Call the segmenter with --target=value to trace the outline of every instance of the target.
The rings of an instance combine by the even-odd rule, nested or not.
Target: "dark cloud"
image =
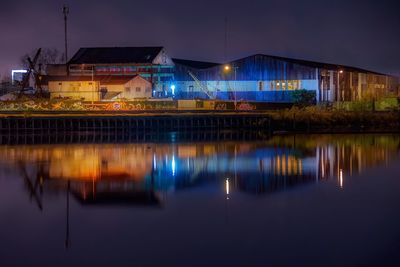
[[[290,0],[250,0],[246,1],[208,0],[197,1],[181,0],[154,0],[150,1],[106,0],[67,1],[70,7],[69,26],[70,56],[81,46],[119,46],[164,45],[172,56],[176,57],[215,61],[224,61],[224,18],[228,17],[229,40],[228,45],[228,60],[256,53],[261,53],[352,65],[378,71],[400,74],[400,36],[399,32],[400,24],[399,3],[391,0],[374,1],[370,0],[359,1],[341,0],[332,1]],[[0,32],[2,36],[0,55],[0,73],[17,66],[21,55],[37,47],[55,47],[63,50],[63,20],[61,9],[64,1],[54,0],[43,0],[33,1],[22,0],[18,1],[2,1],[0,11]]]

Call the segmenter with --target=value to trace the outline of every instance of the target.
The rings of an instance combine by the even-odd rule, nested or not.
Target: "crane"
[[[202,83],[191,71],[188,71],[188,73],[193,79],[203,92],[211,99],[215,99],[215,98],[212,93],[208,90],[207,84]]]

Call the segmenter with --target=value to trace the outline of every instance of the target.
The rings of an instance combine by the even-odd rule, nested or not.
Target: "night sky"
[[[145,1],[123,0],[77,0],[73,1],[45,0],[0,0],[0,29],[1,35],[0,72],[2,76],[12,68],[18,68],[21,56],[39,47],[57,48],[62,51],[64,42],[62,6],[65,2],[70,6],[69,23],[69,57],[73,55],[79,47],[114,46],[165,46],[170,56],[180,58],[224,62],[224,47],[225,17],[228,17],[228,42],[227,59],[230,60],[259,53],[355,66],[381,72],[400,75],[400,2],[393,0],[361,0],[357,1],[345,0],[326,1],[304,0],[249,0],[245,1],[227,0],[155,0]]]

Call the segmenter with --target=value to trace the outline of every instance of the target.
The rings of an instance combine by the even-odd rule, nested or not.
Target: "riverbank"
[[[271,118],[272,122],[271,126],[275,132],[304,132],[327,133],[366,132],[400,132],[400,111],[357,111],[331,110],[315,106],[311,107],[301,108],[292,107],[294,108],[271,112],[267,112]]]
[[[311,106],[311,107],[286,109],[270,111],[210,111],[188,110],[170,111],[172,110],[134,111],[129,112],[123,111],[68,111],[4,112],[0,113],[0,132],[8,132],[23,131],[27,132],[40,131],[123,131],[193,131],[210,130],[214,131],[225,130],[241,130],[239,129],[262,131],[269,133],[295,133],[299,132],[316,133],[389,132],[400,132],[400,111],[348,111]]]

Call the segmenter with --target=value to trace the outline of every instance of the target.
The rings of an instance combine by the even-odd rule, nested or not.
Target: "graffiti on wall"
[[[227,104],[225,103],[216,103],[214,107],[215,110],[227,110]]]
[[[247,111],[256,110],[256,106],[246,102],[242,102],[244,103],[240,103],[239,106],[238,104],[236,109],[239,110]]]

